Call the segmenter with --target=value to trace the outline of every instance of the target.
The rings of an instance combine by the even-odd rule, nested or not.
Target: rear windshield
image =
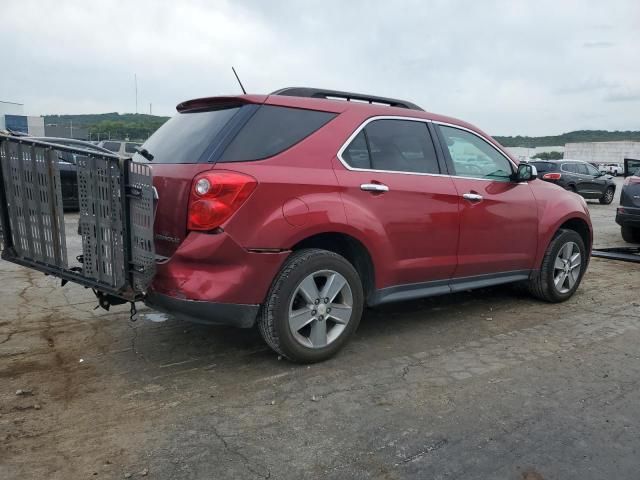
[[[318,111],[266,105],[246,105],[241,107],[235,107],[203,112],[180,113],[174,116],[149,138],[142,147],[153,156],[152,163],[194,163],[210,161],[229,162],[259,160],[278,154],[299,142],[320,128],[337,114]],[[136,154],[133,159],[142,162],[146,161],[142,155]]]
[[[530,162],[531,165],[535,166],[538,172],[541,173],[552,171],[556,170],[556,165],[548,162]]]
[[[161,126],[142,146],[153,156],[153,163],[197,163],[202,155],[222,129],[238,111],[240,107],[222,109],[202,112],[178,113]],[[142,155],[135,153],[134,161],[146,162],[147,161]]]

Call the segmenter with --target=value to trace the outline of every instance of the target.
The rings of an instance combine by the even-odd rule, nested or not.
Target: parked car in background
[[[112,153],[114,153],[122,157],[130,157],[136,153],[136,149],[142,145],[140,143],[125,141],[105,140],[99,142],[98,146],[108,150]]]
[[[606,174],[599,171],[592,165],[586,162],[574,160],[558,160],[550,161],[532,161],[531,164],[535,166],[541,179],[560,186],[570,191],[577,193],[587,199],[598,199],[601,204],[611,204],[615,195],[616,185],[611,175]]]
[[[620,205],[617,209],[616,216],[616,221],[621,227],[621,235],[626,242],[633,243],[640,243],[640,160],[630,159],[625,159],[624,171],[625,179],[621,192]]]
[[[611,175],[616,176],[623,174],[624,168],[623,164],[615,163],[611,163],[609,164],[601,164],[599,167],[599,171],[602,173]]]
[[[537,179],[534,166],[518,163],[492,138],[467,122],[426,112],[410,102],[346,92],[292,87],[271,94],[212,97],[182,102],[176,115],[155,132],[133,158],[150,166],[158,196],[155,230],[156,274],[144,300],[149,306],[185,320],[250,328],[257,324],[265,341],[278,353],[298,362],[316,362],[330,357],[344,346],[358,326],[364,307],[522,281],[536,298],[557,303],[573,296],[588,266],[593,232],[585,199]]]

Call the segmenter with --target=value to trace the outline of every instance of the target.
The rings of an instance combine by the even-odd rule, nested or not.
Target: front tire
[[[621,234],[624,241],[628,243],[640,243],[640,228],[626,227],[621,227]]]
[[[347,342],[357,328],[363,311],[364,297],[361,279],[352,265],[343,257],[332,252],[319,249],[305,249],[292,253],[285,262],[273,283],[266,300],[258,316],[258,324],[261,335],[269,346],[278,353],[295,362],[302,363],[312,363],[325,360],[336,354]]]
[[[602,204],[607,205],[611,204],[614,198],[615,192],[615,191],[614,187],[608,187],[604,194],[603,195],[598,201]]]
[[[545,253],[540,270],[532,275],[529,281],[529,292],[538,299],[553,303],[562,302],[570,298],[576,291],[581,281],[587,266],[587,252],[581,236],[574,230],[560,229],[550,243]]]

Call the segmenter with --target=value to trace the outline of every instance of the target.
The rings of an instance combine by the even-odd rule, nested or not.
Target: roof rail
[[[324,89],[301,87],[288,87],[272,92],[271,95],[278,95],[341,100],[362,102],[372,104],[377,104],[423,111],[423,109],[417,105],[407,101],[391,98],[375,96],[365,94],[332,90]]]

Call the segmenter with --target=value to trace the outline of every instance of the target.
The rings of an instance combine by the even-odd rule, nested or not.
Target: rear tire
[[[576,231],[565,229],[560,229],[550,243],[545,253],[540,270],[534,273],[529,281],[529,292],[535,297],[541,300],[553,303],[563,302],[571,297],[579,286],[587,266],[587,252],[581,236]],[[580,256],[575,257],[576,253]]]
[[[615,191],[614,187],[608,187],[604,194],[603,195],[598,201],[602,204],[607,205],[611,204],[614,198],[615,192]]]
[[[353,266],[344,257],[329,251],[318,249],[305,249],[292,253],[285,262],[274,281],[258,316],[258,327],[263,338],[274,351],[292,361],[300,363],[312,363],[325,360],[336,354],[347,342],[357,328],[363,311],[364,297],[361,279]]]
[[[575,186],[573,185],[568,185],[567,188],[568,191],[575,193],[577,193],[577,190]]]
[[[621,229],[621,234],[624,241],[628,243],[640,243],[640,228],[628,227],[623,226]]]

